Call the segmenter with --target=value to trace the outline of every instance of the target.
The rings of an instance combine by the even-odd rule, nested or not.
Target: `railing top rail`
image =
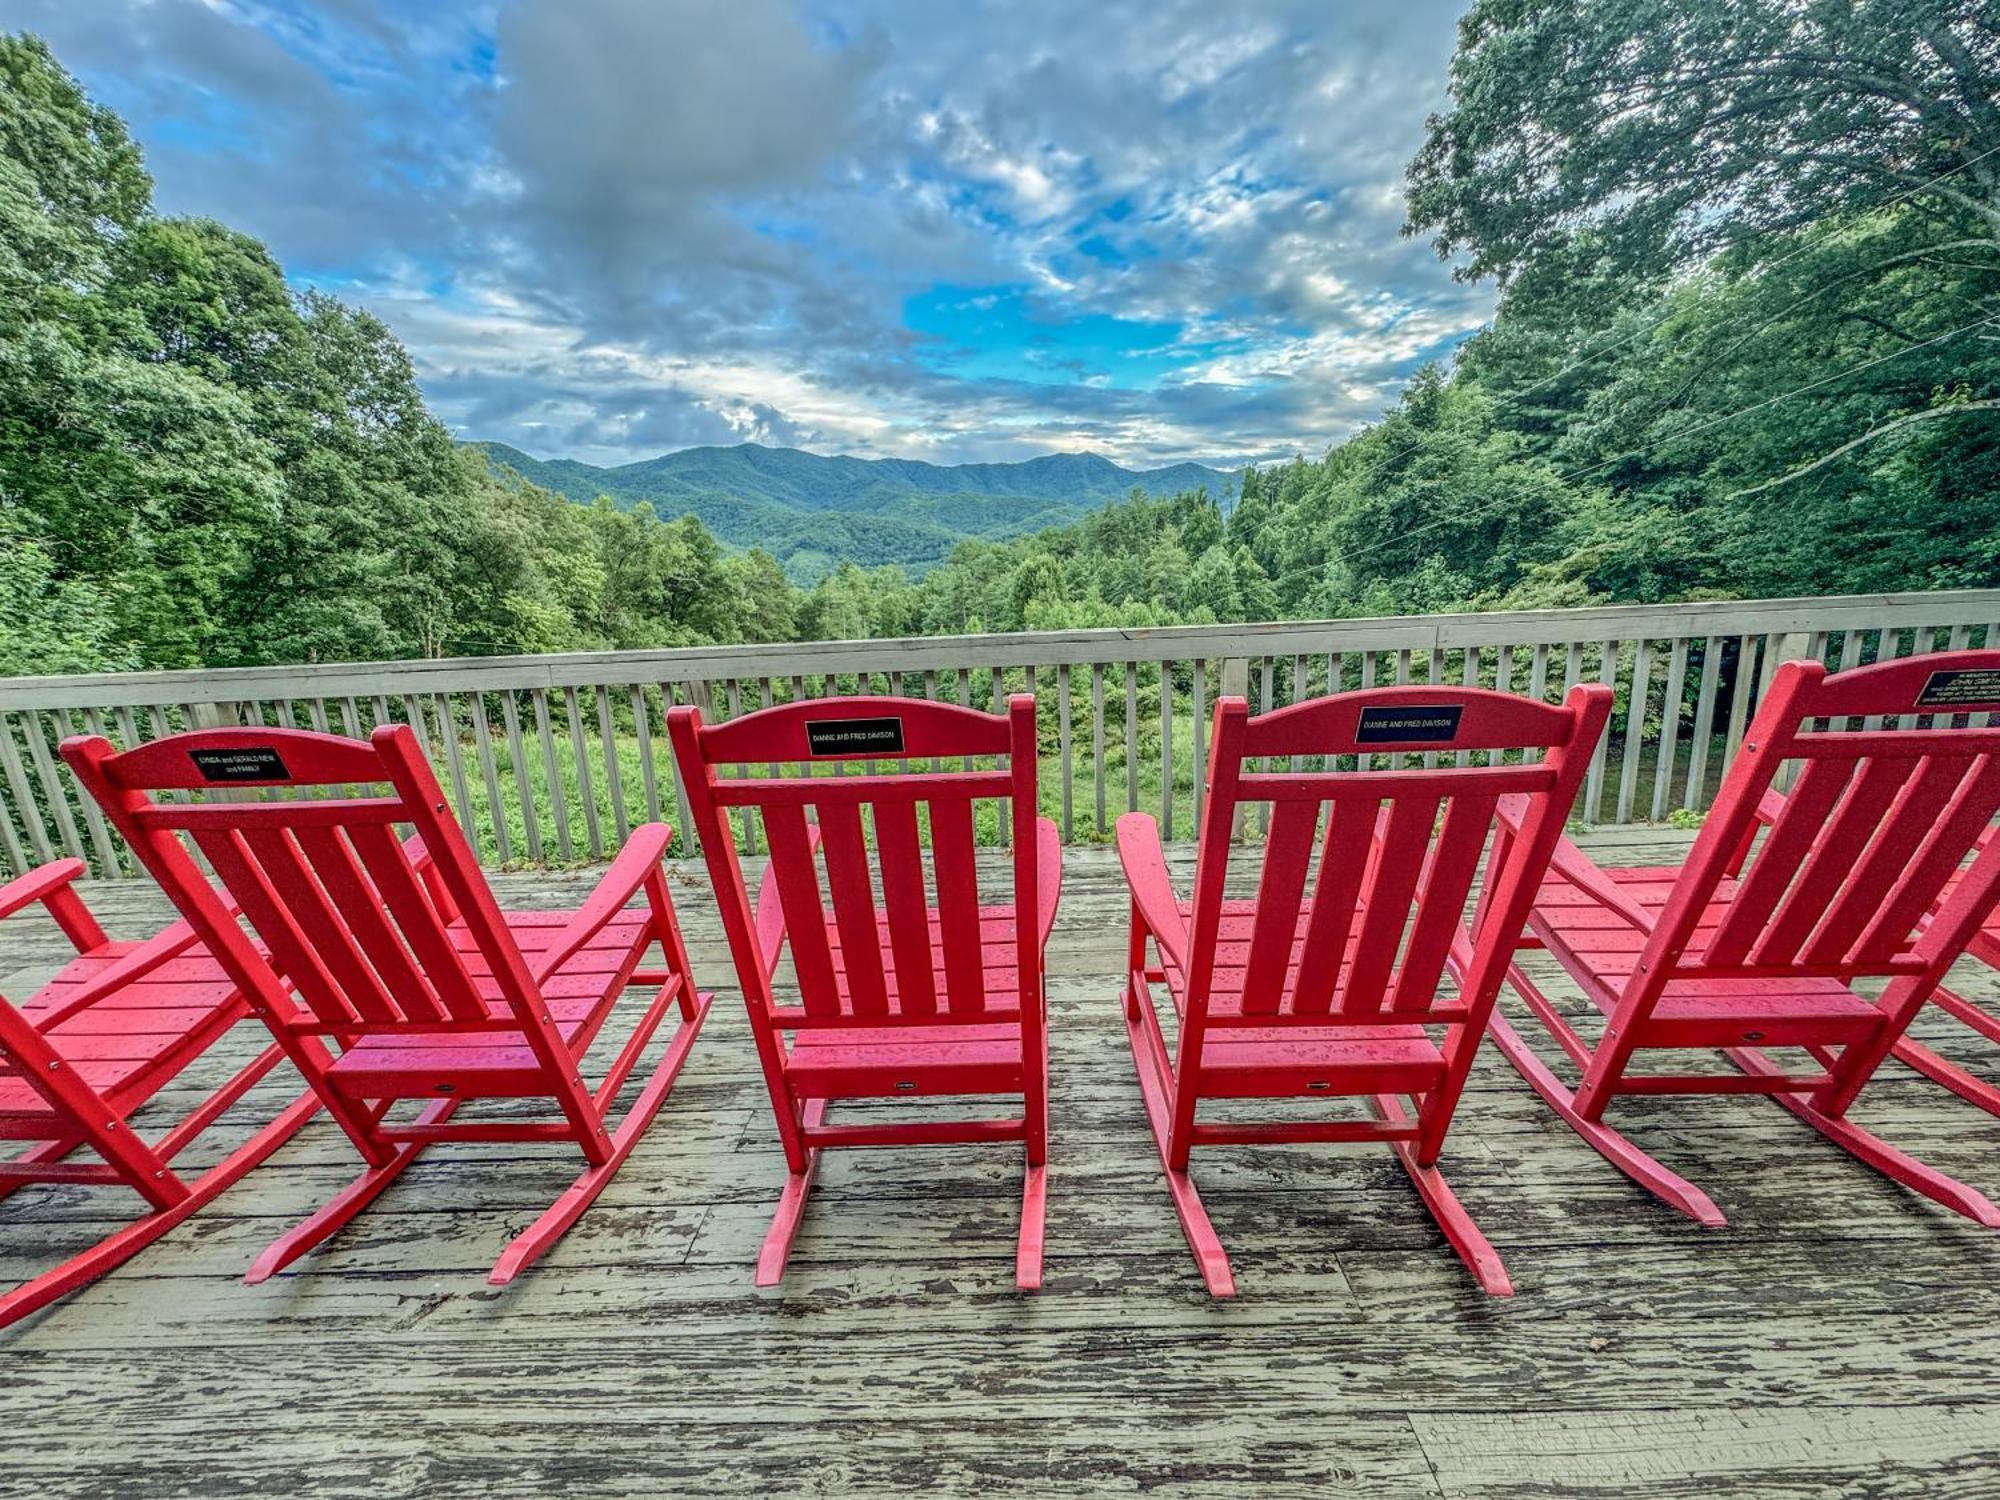
[[[641,682],[692,682],[890,670],[899,671],[1251,657],[1605,641],[1987,624],[2000,621],[2000,590],[1949,591],[1683,603],[1202,626],[1126,628],[578,653],[12,678],[0,679],[0,711],[410,694],[533,688],[555,689]]]

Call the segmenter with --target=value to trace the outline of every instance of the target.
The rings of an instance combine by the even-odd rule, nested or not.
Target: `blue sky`
[[[1422,361],[1445,357],[1491,313],[1491,289],[1457,283],[1424,243],[1401,237],[1401,174],[1442,94],[1459,0],[563,0],[0,0],[0,27],[38,31],[97,98],[124,113],[146,151],[162,212],[210,215],[266,240],[297,284],[321,287],[379,313],[409,346],[431,405],[459,436],[507,441],[532,453],[614,464],[697,443],[757,442],[956,463],[1090,449],[1132,465],[1312,456],[1376,415]]]

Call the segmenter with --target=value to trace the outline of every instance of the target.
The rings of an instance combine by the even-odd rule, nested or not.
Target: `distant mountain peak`
[[[489,460],[545,487],[587,504],[603,494],[625,507],[648,503],[663,517],[695,514],[723,541],[738,546],[761,546],[775,554],[797,580],[808,582],[842,560],[872,565],[891,561],[919,573],[941,561],[963,540],[1002,539],[1069,521],[1138,487],[1160,496],[1201,488],[1223,501],[1235,490],[1232,475],[1193,462],[1135,471],[1094,452],[1054,453],[1016,462],[940,465],[918,460],[821,454],[754,443],[689,448],[609,468],[564,458],[539,459],[507,444],[472,442]]]

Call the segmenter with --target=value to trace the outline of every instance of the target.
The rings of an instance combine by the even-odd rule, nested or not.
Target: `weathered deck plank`
[[[1107,852],[1073,851],[1051,959],[1055,1083],[1047,1290],[1024,1300],[1010,1288],[1019,1167],[1005,1152],[967,1148],[838,1154],[828,1162],[782,1290],[758,1294],[749,1275],[783,1172],[718,926],[697,873],[676,872],[696,972],[724,996],[667,1108],[607,1195],[529,1276],[503,1292],[483,1282],[491,1257],[574,1173],[554,1150],[498,1145],[439,1149],[297,1272],[252,1289],[237,1280],[256,1250],[354,1173],[347,1146],[323,1119],[199,1219],[100,1284],[0,1338],[1,1494],[734,1493],[1214,1492],[1258,1480],[1279,1492],[1383,1495],[1994,1494],[2000,1479],[2000,1241],[1871,1174],[1761,1099],[1634,1100],[1618,1116],[1634,1135],[1714,1193],[1732,1227],[1708,1232],[1648,1200],[1552,1119],[1494,1054],[1482,1055],[1445,1163],[1456,1188],[1513,1268],[1521,1295],[1497,1302],[1475,1291],[1386,1152],[1355,1147],[1219,1150],[1196,1158],[1210,1210],[1237,1263],[1243,1297],[1227,1306],[1206,1299],[1161,1185],[1114,1001],[1125,901]],[[1890,1138],[1989,1191],[2000,1189],[2000,1124],[1893,1066],[1860,1111]],[[26,1274],[116,1223],[126,1206],[113,1193],[65,1186],[0,1202],[0,1276]],[[24,994],[64,953],[52,926],[10,922],[0,992]],[[162,920],[159,895],[132,882],[90,891],[121,936]],[[1672,859],[1686,835],[1625,828],[1588,839],[1606,861]],[[587,874],[501,876],[503,897],[518,906],[571,901]],[[1926,1017],[1920,1031],[1957,1060],[1991,1074],[1994,1064],[1949,1023]],[[231,1116],[239,1130],[288,1091],[272,1081]],[[1992,996],[1991,976],[1967,968],[1965,987]]]

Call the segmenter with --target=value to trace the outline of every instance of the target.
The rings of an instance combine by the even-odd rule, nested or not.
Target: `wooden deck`
[[[618,1181],[541,1264],[504,1293],[485,1285],[484,1268],[576,1170],[546,1147],[442,1147],[297,1272],[253,1290],[237,1280],[257,1250],[353,1174],[355,1158],[324,1117],[209,1212],[105,1281],[0,1338],[0,1494],[683,1493],[797,1494],[1134,1492],[1407,1495],[1993,1495],[2000,1492],[2000,1241],[1854,1163],[1769,1102],[1741,1097],[1621,1103],[1617,1121],[1713,1193],[1733,1222],[1708,1232],[1651,1201],[1558,1124],[1488,1048],[1444,1162],[1457,1191],[1506,1258],[1521,1291],[1509,1302],[1479,1295],[1383,1148],[1214,1149],[1195,1168],[1243,1289],[1234,1305],[1206,1298],[1162,1185],[1115,1003],[1125,910],[1116,862],[1105,850],[1073,850],[1053,948],[1054,1125],[1046,1291],[1024,1299],[1011,1289],[1019,1153],[995,1148],[853,1152],[829,1160],[781,1292],[759,1294],[750,1272],[784,1172],[718,926],[698,869],[678,871],[678,897],[697,972],[719,1002],[678,1088]],[[2000,1124],[1892,1063],[1857,1112],[1892,1140],[1989,1192],[2000,1191]],[[114,1191],[26,1191],[0,1206],[0,1273],[18,1279],[100,1233],[130,1206]],[[23,996],[63,953],[53,927],[24,917],[0,932],[0,991]],[[120,937],[164,920],[158,893],[132,881],[90,889]],[[1584,839],[1606,862],[1665,862],[1688,836],[1627,828]],[[504,876],[502,898],[523,906],[572,900],[589,874]],[[1958,1060],[1992,1071],[1958,1027],[1928,1016],[1918,1030]],[[1990,976],[1967,969],[1965,988],[1992,996]]]

